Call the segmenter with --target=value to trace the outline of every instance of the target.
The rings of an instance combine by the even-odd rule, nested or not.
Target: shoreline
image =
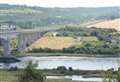
[[[83,74],[72,74],[72,73],[76,73],[77,72],[78,73],[78,71],[75,72],[75,69],[74,71],[70,71],[71,73],[71,74],[57,73],[61,71],[58,71],[54,72],[54,70],[39,70],[37,71],[41,73],[46,77],[53,77],[51,78],[46,78],[46,80],[55,80],[56,78],[57,81],[56,82],[59,80],[66,80],[63,82],[67,82],[65,81],[70,82],[96,82],[96,81],[82,81],[88,79],[89,80],[89,77],[91,80],[91,78],[95,79],[93,78],[100,78],[102,80],[103,77],[104,79],[103,74],[102,76],[100,71],[91,71],[91,72],[87,70],[88,71],[83,70],[85,71],[79,70],[79,73],[81,72]],[[4,75],[7,75],[7,76],[2,76],[4,77],[8,77],[8,75],[7,74],[12,74],[10,75],[14,78],[16,78],[15,75],[20,73],[24,70],[15,70],[11,71],[5,70],[0,70],[0,72],[5,73],[7,73]],[[77,78],[73,80],[74,76],[77,76],[74,78]],[[51,82],[53,81],[49,81]]]
[[[72,69],[74,70],[69,70],[67,69],[63,71],[65,72],[60,72],[63,70],[58,70],[54,68],[55,69],[37,69],[38,72],[44,73],[44,75],[49,76],[83,76],[84,78],[95,77],[102,77],[101,73],[104,73],[106,71],[104,70],[80,70]],[[10,72],[11,71],[16,72],[20,71],[19,72],[23,71],[23,69],[16,69],[18,70],[10,69],[6,70],[4,69],[0,69],[0,71],[9,71]]]
[[[64,56],[69,57],[89,57],[102,58],[104,57],[105,58],[109,57],[112,58],[110,57],[115,58],[120,57],[120,54],[115,54],[117,55],[113,54],[115,55],[107,54],[82,54],[72,53],[74,54],[70,53],[24,53],[26,54],[15,56],[18,57],[30,57],[28,56],[37,57],[60,57]]]

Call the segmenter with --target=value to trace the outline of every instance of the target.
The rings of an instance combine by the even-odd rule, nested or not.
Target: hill
[[[120,31],[120,19],[113,19],[115,20],[110,20],[99,22],[94,24],[88,25],[88,27],[92,27],[105,28],[113,28]]]
[[[12,5],[4,4],[0,4],[0,21],[12,21],[17,23],[20,27],[24,28],[28,28],[44,26],[55,25],[59,24],[78,23],[78,24],[81,23],[88,21],[104,19],[111,19],[120,18],[119,12],[117,11],[119,11],[119,7],[108,7],[92,8],[86,8],[82,7],[72,8],[48,8],[38,7],[34,7],[22,5]]]

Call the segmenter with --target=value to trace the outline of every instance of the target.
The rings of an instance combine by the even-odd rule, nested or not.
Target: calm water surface
[[[73,81],[90,81],[93,82],[91,81],[98,82],[102,82],[103,80],[103,78],[84,78],[81,76],[47,76],[48,79],[69,79]]]
[[[36,68],[41,69],[48,69],[57,68],[59,66],[66,66],[68,69],[68,67],[72,67],[74,69],[89,70],[106,70],[112,68],[117,69],[119,65],[120,59],[120,58],[102,58],[88,57],[90,58],[86,57],[67,57],[64,56],[60,57],[26,57],[18,58],[22,61],[18,63],[14,63],[9,66],[18,66],[20,68],[24,68],[26,66],[27,62],[33,60],[31,61],[36,62],[38,63],[38,67]]]

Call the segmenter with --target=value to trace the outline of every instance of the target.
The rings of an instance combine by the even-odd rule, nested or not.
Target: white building
[[[7,22],[0,22],[0,31],[3,31],[1,32],[5,31],[9,31],[16,30],[16,24],[15,23],[10,21],[5,21]]]

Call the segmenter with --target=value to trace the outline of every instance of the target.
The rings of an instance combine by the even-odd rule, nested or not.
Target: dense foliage
[[[36,64],[32,64],[32,61],[30,61],[28,65],[24,70],[19,77],[19,81],[22,82],[44,82],[44,76],[39,72],[35,69]]]
[[[81,27],[75,26],[65,26],[65,28],[60,29],[58,32],[57,36],[95,36],[102,40],[102,39],[106,39],[106,41],[108,37],[110,39],[113,35],[114,32],[117,32],[117,30],[113,29],[99,28],[92,27],[92,28]]]
[[[106,45],[95,47],[90,44],[87,44],[82,47],[78,47],[78,48],[74,46],[73,47],[65,48],[61,49],[63,50],[58,50],[46,48],[42,49],[43,48],[35,48],[29,51],[29,52],[36,53],[41,53],[39,52],[43,53],[41,52],[47,53],[45,52],[50,53],[77,53],[90,54],[116,54],[116,56],[119,52],[120,54],[120,46],[119,48],[116,44],[116,46],[112,46],[110,49],[109,46]],[[108,46],[106,48],[103,46]]]
[[[76,53],[91,54],[115,54],[120,53],[120,41],[116,39],[120,37],[120,35],[115,29],[111,29],[95,28],[90,28],[76,27],[64,26],[66,27],[59,30],[58,31],[57,35],[55,36],[60,36],[65,37],[67,36],[76,38],[77,37],[86,37],[86,39],[84,39],[82,38],[81,42],[83,43],[81,44],[74,45],[68,48],[63,48],[62,50],[58,50],[46,48],[38,48],[30,50],[29,52],[33,52],[36,53],[40,52],[55,53],[59,52],[60,53]],[[87,38],[91,36],[91,38],[87,39]],[[89,40],[90,39],[92,40]]]
[[[120,69],[119,67],[117,71],[115,71],[112,69],[107,70],[104,75],[104,77],[105,77],[103,82],[120,82]]]

